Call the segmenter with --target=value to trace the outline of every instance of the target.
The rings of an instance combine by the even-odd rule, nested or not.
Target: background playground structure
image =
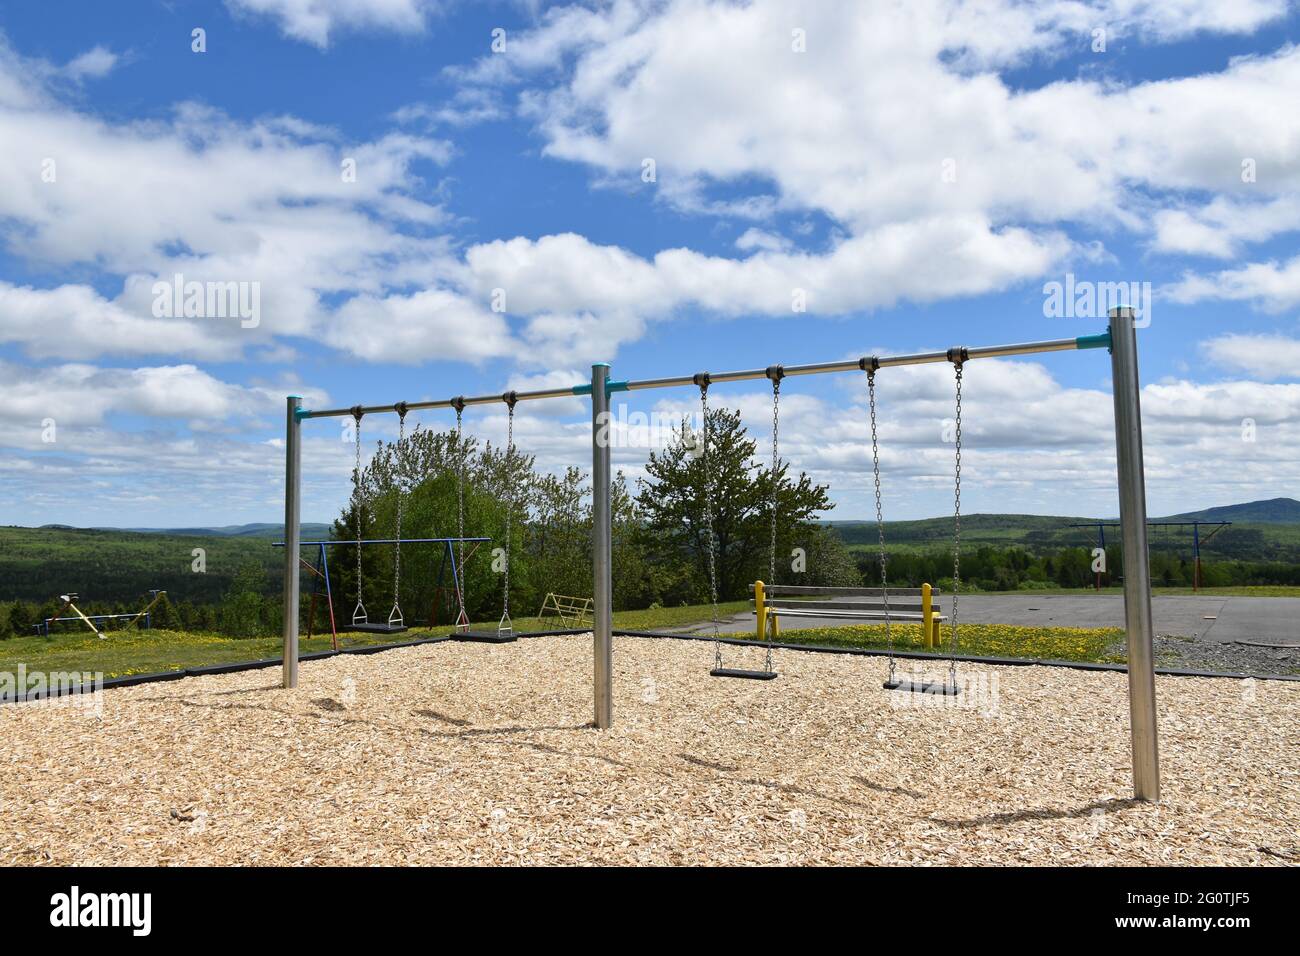
[[[143,609],[133,614],[85,614],[77,606],[76,602],[80,599],[78,593],[60,594],[60,608],[55,614],[33,625],[41,636],[50,637],[52,626],[62,623],[80,622],[99,638],[105,637],[98,626],[98,622],[126,620],[123,630],[139,625],[147,630],[151,625],[151,611],[165,597],[166,591],[153,589],[150,591],[151,599]],[[62,611],[72,610],[72,615],[62,616]]]
[[[300,541],[300,547],[316,548],[316,561],[310,562],[300,555],[300,566],[311,573],[312,586],[306,617],[308,639],[312,637],[318,599],[325,601],[333,648],[337,651],[339,628],[335,608],[328,556],[328,548],[336,546],[359,548],[369,546],[395,546],[399,544],[442,544],[441,558],[428,602],[429,613],[425,623],[429,626],[437,626],[439,609],[447,607],[450,596],[454,609],[453,622],[462,605],[463,583],[462,565],[458,559],[458,552],[464,553],[463,544],[473,545],[463,559],[467,561],[488,538],[405,538],[401,539],[361,539]],[[451,575],[450,589],[443,582],[448,569]],[[344,630],[354,630],[350,621],[344,617]],[[284,548],[283,541],[272,544],[278,548]],[[358,555],[356,566],[361,569],[362,564]]]
[[[1202,585],[1202,564],[1201,547],[1203,543],[1207,543],[1221,531],[1232,526],[1232,521],[1203,521],[1194,520],[1185,522],[1171,521],[1148,521],[1147,526],[1151,529],[1181,529],[1189,526],[1192,530],[1193,575],[1192,580],[1192,588],[1194,592],[1200,590]],[[1075,528],[1084,528],[1097,527],[1097,547],[1103,559],[1107,552],[1105,529],[1119,527],[1119,523],[1099,521],[1095,523],[1077,523],[1069,526]],[[1097,569],[1095,573],[1095,590],[1101,590],[1105,578],[1109,576],[1109,570]],[[1203,537],[1200,530],[1203,526],[1210,528],[1210,532]],[[1094,558],[1099,557],[1094,550]]]
[[[548,592],[537,616],[537,622],[540,624],[550,611],[556,615],[564,627],[573,628],[588,626],[592,623],[592,599]]]

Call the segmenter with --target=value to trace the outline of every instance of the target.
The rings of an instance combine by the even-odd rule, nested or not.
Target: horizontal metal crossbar
[[[881,597],[883,591],[879,588],[781,585],[764,585],[765,594],[776,596],[789,595],[864,597]],[[889,588],[886,593],[890,596],[911,597],[919,597],[922,593],[921,588]],[[930,592],[936,595],[941,593],[936,587]]]
[[[765,606],[777,610],[842,610],[849,611],[858,610],[866,612],[887,609],[884,602],[870,601],[857,602],[849,601],[765,601]],[[892,611],[908,612],[913,611],[919,612],[924,609],[919,602],[889,602],[888,609]],[[937,611],[940,606],[936,603],[932,603],[932,608]]]
[[[784,617],[817,618],[886,620],[886,615],[880,611],[852,612],[778,609],[768,609],[779,618]],[[891,610],[888,616],[890,620],[921,621],[925,618],[922,613],[904,612],[895,613]],[[931,616],[935,620],[944,620],[945,616],[937,613]],[[757,611],[751,611],[752,615]]]
[[[1034,342],[982,347],[957,347],[944,351],[887,356],[866,356],[852,360],[785,366],[775,365],[763,368],[728,372],[701,372],[675,377],[606,383],[606,393],[743,381],[765,378],[861,371],[902,366],[948,362],[965,362],[974,359],[1111,347],[1111,337],[1108,331],[1097,335]],[[362,416],[367,414],[395,412],[405,414],[411,411],[439,408],[457,408],[504,403],[509,405],[529,401],[590,395],[592,387],[589,382],[568,387],[524,392],[514,391],[472,397],[462,396],[423,402],[398,402],[388,405],[362,406],[321,410],[298,409],[295,413],[299,421],[314,418]]]
[[[364,539],[359,542],[354,539],[341,539],[299,542],[300,547],[311,546],[354,546],[358,544],[365,545],[411,544],[418,543],[478,543],[490,541],[488,537],[469,537],[465,538],[414,538],[392,539]],[[284,542],[273,542],[273,547],[284,547]]]

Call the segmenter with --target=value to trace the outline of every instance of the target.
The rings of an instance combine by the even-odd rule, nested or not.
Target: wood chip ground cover
[[[778,681],[752,682],[709,678],[709,643],[616,638],[615,729],[591,729],[591,639],[533,638],[505,646],[447,643],[303,663],[299,689],[283,692],[273,669],[108,690],[99,717],[64,702],[1,707],[0,862],[7,864],[1068,864],[1297,864],[1300,855],[1300,684],[1158,677],[1164,799],[1159,806],[1131,803],[1126,675],[1050,668],[960,667],[966,692],[958,703],[883,692],[884,660],[778,650]],[[725,648],[728,666],[759,666],[759,648]]]

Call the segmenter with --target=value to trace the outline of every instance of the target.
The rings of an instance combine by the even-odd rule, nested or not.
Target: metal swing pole
[[[1133,309],[1126,306],[1110,309],[1110,326],[1119,496],[1123,546],[1125,608],[1127,644],[1132,763],[1135,798],[1146,801],[1159,801],[1158,733],[1155,694],[1152,609],[1136,334]]]
[[[608,364],[593,364],[591,386],[593,421],[593,591],[594,723],[597,728],[609,729],[613,722],[612,687],[612,553],[611,472],[611,445],[608,380],[610,369]]]
[[[298,655],[300,586],[299,564],[300,530],[301,452],[301,425],[299,411],[303,399],[297,396],[289,396],[287,400],[285,512],[284,529],[285,542],[284,555],[285,559],[283,591],[283,640],[282,685],[286,689],[296,687],[298,682]]]

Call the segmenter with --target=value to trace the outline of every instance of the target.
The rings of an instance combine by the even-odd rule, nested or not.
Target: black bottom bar
[[[487,643],[507,643],[516,641],[518,636],[517,632],[479,631],[467,631],[453,634],[452,639],[457,641]]]
[[[773,671],[764,671],[722,668],[710,669],[710,676],[716,677],[750,679],[755,680],[773,680],[779,675]]]
[[[886,689],[943,696],[958,696],[959,691],[956,686],[945,683],[940,683],[920,681],[916,682],[908,680],[886,681],[882,686]]]
[[[363,624],[353,624],[345,628],[345,632],[349,630],[356,632],[366,633],[387,634],[403,633],[407,630],[407,626],[385,623],[367,623]]]

